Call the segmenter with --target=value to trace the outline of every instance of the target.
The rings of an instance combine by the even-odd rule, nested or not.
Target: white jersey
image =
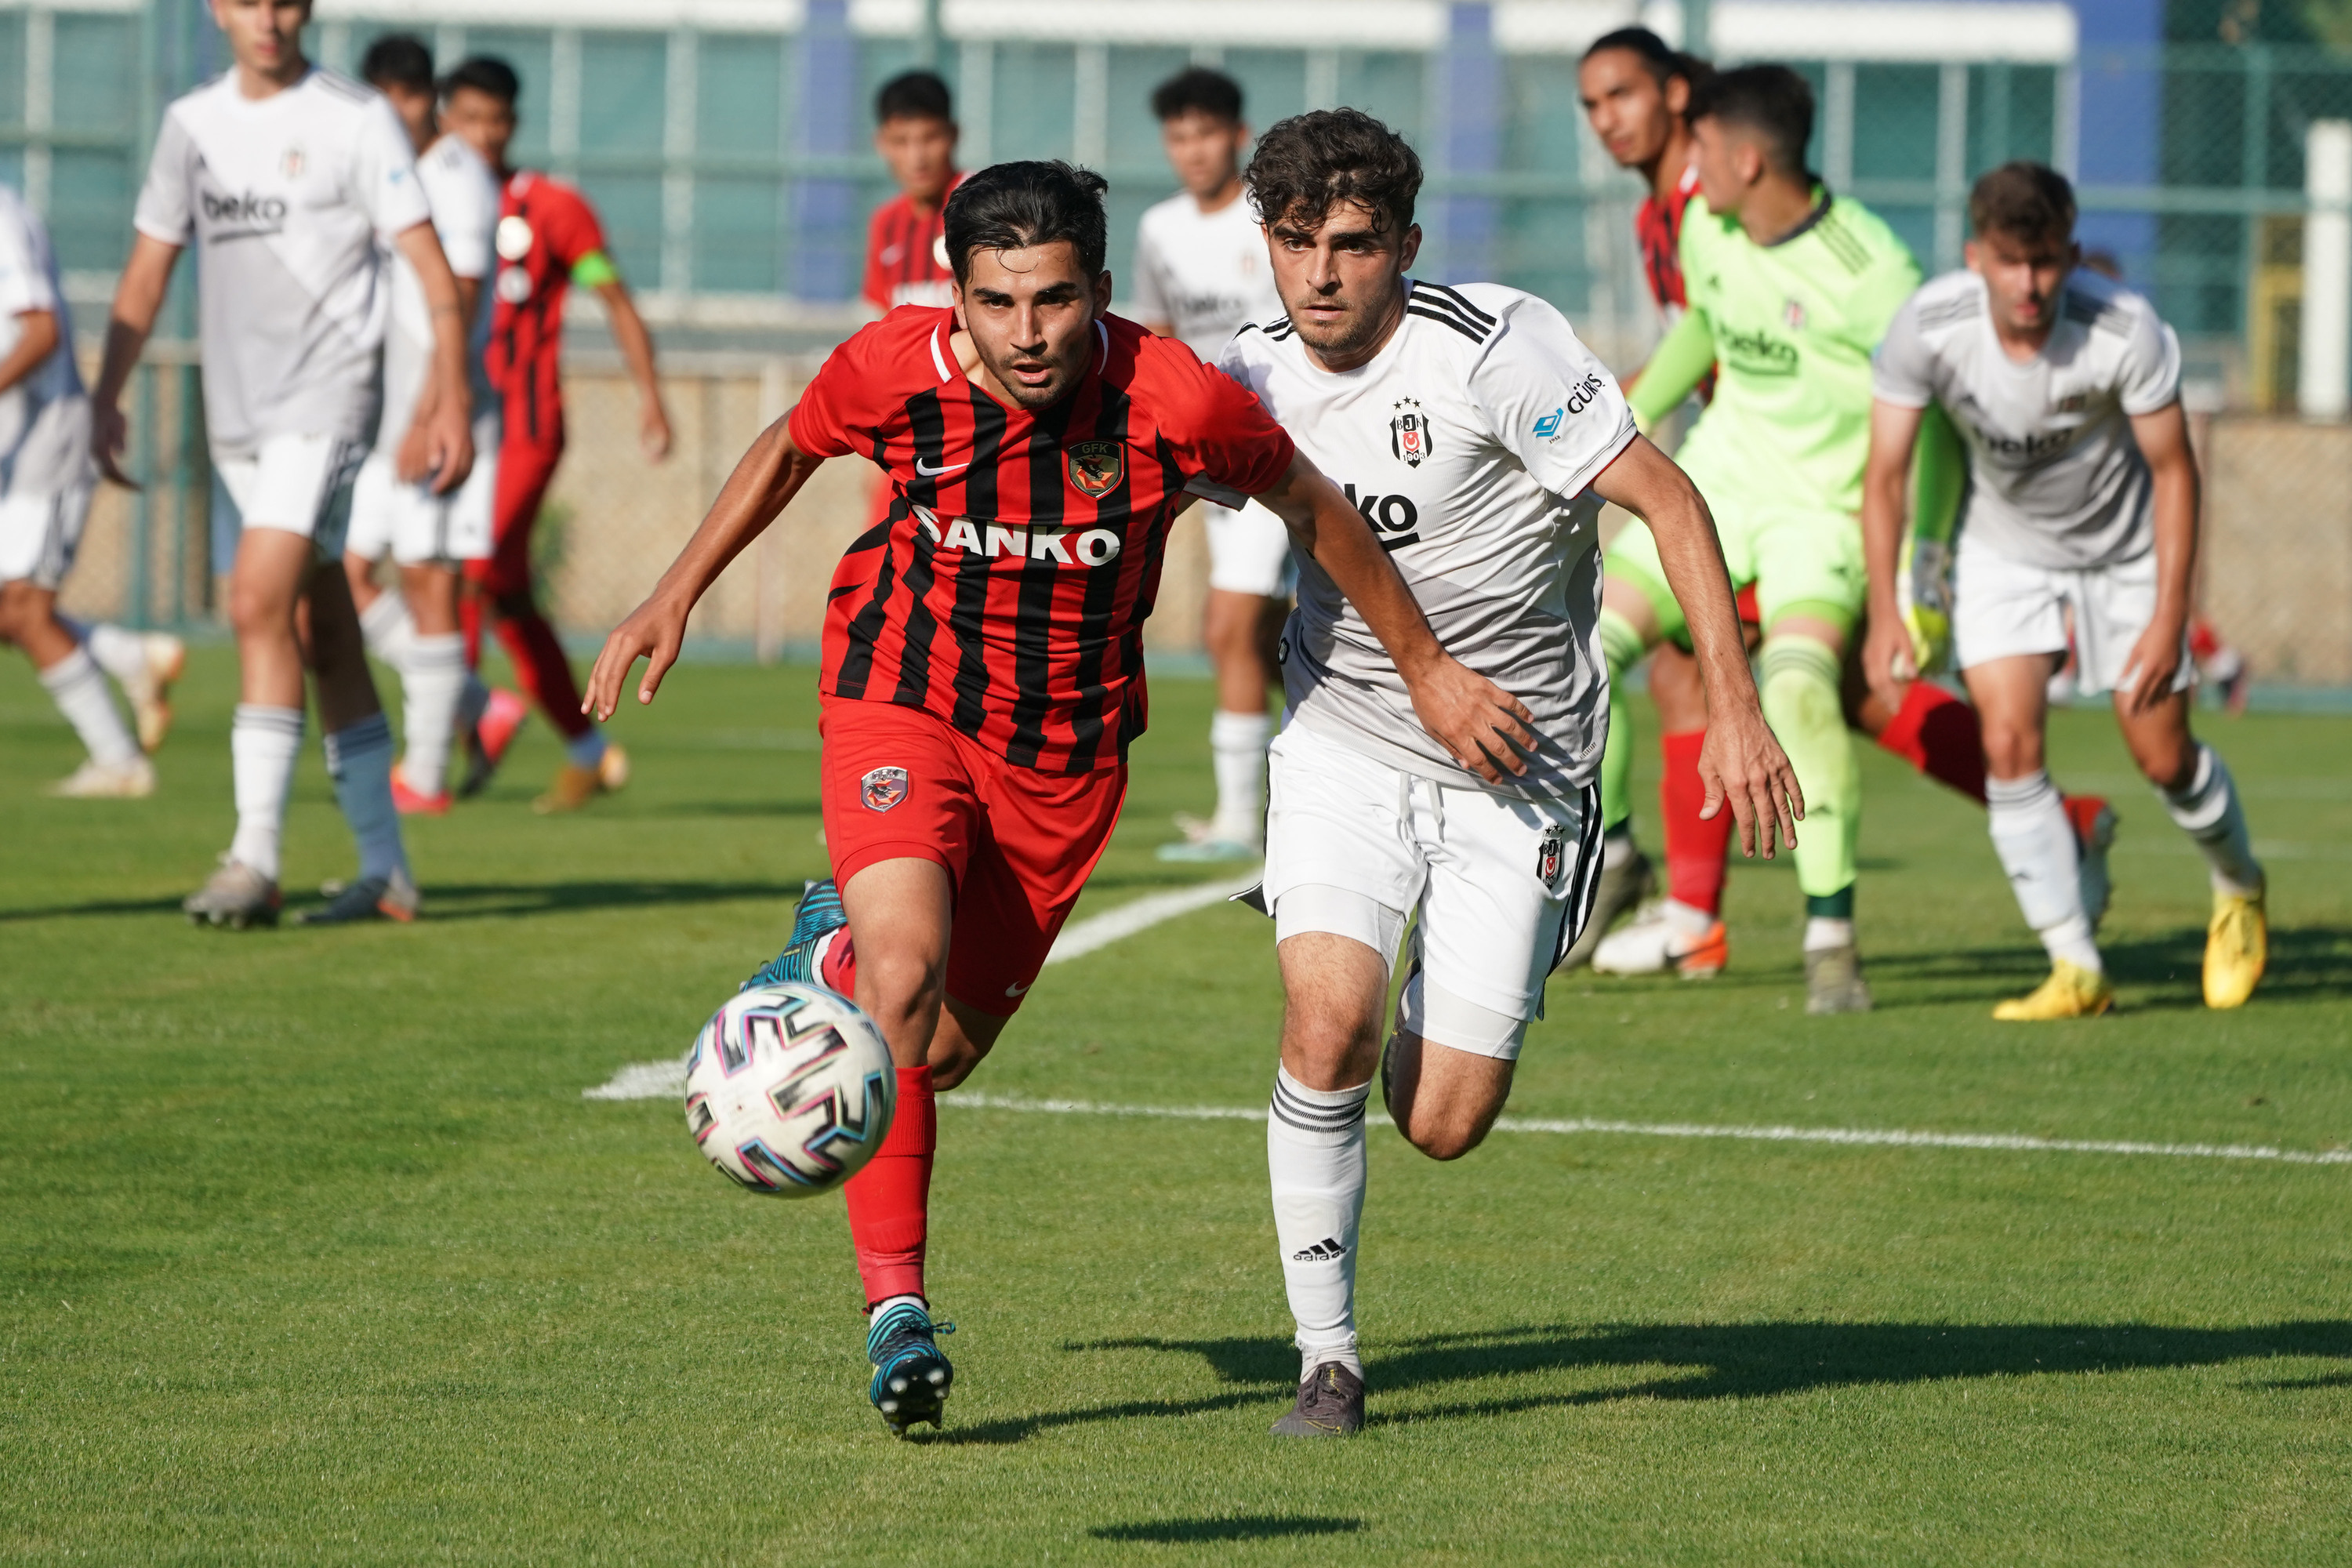
[[[1149,208],[1139,221],[1136,247],[1131,317],[1145,323],[1172,323],[1173,333],[1204,361],[1213,363],[1242,325],[1276,319],[1283,310],[1270,267],[1265,233],[1245,194],[1214,212],[1203,213],[1191,194],[1181,193]]]
[[[53,314],[59,332],[57,348],[26,375],[0,395],[0,492],[11,497],[59,495],[83,481],[91,468],[88,402],[74,357],[72,327],[48,235],[40,221],[15,190],[0,184],[0,359],[14,352],[24,332],[18,317],[33,310]]]
[[[1531,798],[1568,798],[1595,778],[1606,734],[1607,676],[1598,639],[1601,563],[1592,480],[1635,438],[1632,415],[1614,380],[1550,304],[1518,290],[1486,283],[1450,288],[1412,281],[1406,318],[1370,364],[1338,374],[1316,367],[1286,318],[1243,330],[1223,353],[1223,368],[1254,391],[1302,448],[1365,515],[1450,654],[1517,696],[1532,711],[1538,744],[1525,777],[1491,786],[1454,762],[1420,723],[1402,678],[1358,611],[1312,560],[1301,560],[1299,601],[1283,637],[1286,691],[1296,721],[1402,770],[1447,784]]]
[[[467,357],[473,403],[478,409],[492,401],[485,363],[494,304],[488,283],[496,265],[492,242],[501,206],[500,187],[487,163],[463,138],[445,134],[417,159],[416,169],[438,240],[456,277],[480,284],[475,321],[468,327]],[[394,452],[429,377],[434,350],[433,323],[419,276],[404,256],[389,247],[391,236],[383,236],[392,273],[392,306],[383,354],[383,405],[376,449]]]
[[[375,236],[394,236],[429,218],[407,135],[385,99],[346,77],[313,67],[299,82],[260,100],[242,96],[234,69],[173,102],[166,112],[133,220],[139,232],[167,244],[197,247],[203,375],[209,437],[217,451],[247,455],[270,436],[318,434],[355,440],[366,435],[374,411],[377,352],[383,340],[390,294]]]
[[[1969,448],[1971,485],[1959,524],[1968,535],[2021,563],[2053,569],[2091,569],[2137,558],[2152,548],[2151,479],[2128,420],[2168,406],[2179,395],[2180,353],[2177,338],[2144,298],[2097,274],[2078,268],[2062,289],[2052,334],[2035,357],[2022,363],[2010,358],[1995,334],[1982,279],[1964,269],[1941,276],[1922,286],[1897,312],[1874,358],[1874,395],[1905,408],[1940,403],[1952,417]]]

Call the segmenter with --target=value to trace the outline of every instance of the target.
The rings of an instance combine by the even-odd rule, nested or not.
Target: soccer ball
[[[688,1128],[705,1155],[723,1174],[754,1192],[784,1196],[811,1196],[837,1188],[866,1164],[888,1131],[895,1106],[896,1075],[887,1046],[872,1020],[850,1001],[819,985],[788,983],[758,986],[731,997],[700,1030],[688,1058],[685,1106]]]

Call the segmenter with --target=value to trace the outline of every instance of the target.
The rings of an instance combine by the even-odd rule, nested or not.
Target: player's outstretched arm
[[[1402,675],[1422,723],[1457,762],[1490,783],[1526,773],[1525,752],[1536,745],[1529,710],[1502,688],[1455,660],[1439,643],[1420,605],[1360,512],[1301,452],[1275,488],[1255,498],[1284,520],[1297,549],[1311,557],[1357,608]]]
[[[1868,581],[1868,626],[1862,655],[1864,673],[1872,690],[1892,709],[1901,706],[1903,688],[1919,676],[1910,634],[1897,591],[1900,552],[1916,447],[1925,410],[1874,399],[1872,407],[1869,447],[1864,480],[1862,520]]]
[[[120,408],[121,396],[152,332],[181,247],[140,232],[120,278],[111,309],[100,375],[91,395],[93,455],[102,475],[116,484],[135,489],[140,487],[123,470],[120,462],[127,446],[127,423]]]
[[[666,672],[677,659],[690,610],[727,565],[778,516],[823,460],[800,451],[791,439],[788,413],[762,432],[740,460],[701,524],[648,596],[605,640],[588,681],[582,710],[602,721],[611,718],[632,667],[642,657],[649,666],[637,693],[640,703],[651,703]]]
[[[1708,721],[1698,767],[1707,795],[1700,815],[1711,820],[1727,803],[1736,819],[1744,855],[1774,858],[1777,843],[1795,846],[1795,823],[1805,816],[1804,800],[1792,766],[1763,719],[1719,540],[1704,500],[1685,474],[1644,437],[1637,435],[1592,483],[1595,493],[1641,516],[1650,527],[1670,588],[1683,610],[1705,684]]]
[[[593,285],[607,314],[609,327],[640,399],[640,443],[646,457],[655,463],[665,460],[672,447],[672,433],[660,389],[652,336],[636,310],[625,283],[615,275]]]
[[[434,333],[434,372],[424,387],[397,455],[396,470],[403,479],[411,483],[431,475],[433,494],[447,494],[464,481],[475,462],[471,425],[471,397],[466,368],[467,320],[460,290],[431,221],[415,223],[395,237],[394,244],[417,274],[431,317]]]
[[[2126,712],[2137,718],[2168,700],[2179,671],[2184,639],[2191,609],[2196,557],[2200,545],[2200,480],[2181,404],[2176,401],[2152,413],[2130,416],[2134,437],[2151,471],[2154,535],[2158,582],[2155,612],[2134,649],[2124,702]]]

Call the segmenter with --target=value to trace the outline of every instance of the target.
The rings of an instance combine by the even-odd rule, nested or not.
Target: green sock
[[[1859,763],[1843,717],[1839,693],[1840,660],[1826,646],[1807,637],[1768,637],[1762,650],[1762,704],[1766,719],[1794,767],[1807,808],[1795,856],[1800,888],[1808,897],[1829,898],[1849,889],[1855,880],[1861,802]]]
[[[1627,704],[1622,698],[1622,682],[1627,672],[1647,653],[1640,634],[1622,616],[1605,608],[1601,612],[1599,628],[1610,681],[1609,723],[1601,773],[1603,831],[1615,832],[1628,823],[1632,813],[1631,787],[1634,739]]]

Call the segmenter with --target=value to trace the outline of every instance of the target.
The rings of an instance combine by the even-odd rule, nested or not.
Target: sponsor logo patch
[[[1119,485],[1125,477],[1125,450],[1121,443],[1111,440],[1093,440],[1074,444],[1066,450],[1066,470],[1071,486],[1091,499],[1100,499]]]
[[[1392,455],[1412,468],[1416,468],[1433,452],[1428,418],[1416,399],[1402,399],[1393,405],[1396,411],[1391,422]]]
[[[869,770],[860,780],[860,797],[865,807],[877,812],[887,812],[906,799],[909,791],[909,774],[904,767],[886,766]]]

